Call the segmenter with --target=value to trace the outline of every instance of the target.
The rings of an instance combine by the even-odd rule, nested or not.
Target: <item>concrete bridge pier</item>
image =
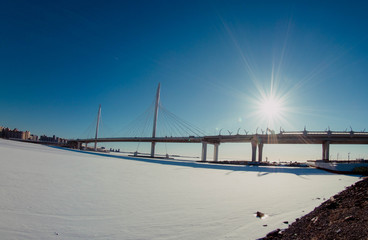
[[[220,143],[214,143],[214,153],[213,160],[214,162],[218,162],[218,158],[219,146]]]
[[[256,162],[257,146],[257,142],[256,140],[252,140],[251,142],[252,152],[252,162]]]
[[[205,162],[207,158],[207,142],[202,142],[202,150],[201,161]]]
[[[152,142],[151,145],[151,155],[150,153],[151,158],[154,158],[155,154],[155,148],[156,142]]]
[[[258,161],[261,162],[262,162],[263,148],[263,143],[261,142],[262,143],[258,143]]]
[[[77,142],[77,149],[79,149],[80,151],[81,147],[81,142]]]
[[[327,161],[329,161],[329,156],[330,142],[328,141],[324,142],[323,141],[322,148],[322,160]]]

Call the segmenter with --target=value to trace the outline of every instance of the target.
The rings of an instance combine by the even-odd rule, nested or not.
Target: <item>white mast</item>
[[[160,82],[158,85],[156,97],[155,112],[153,125],[153,129],[152,138],[155,138],[156,136],[157,120],[158,115],[158,111],[160,96]],[[151,147],[151,157],[154,157],[155,151],[155,142],[152,142]]]
[[[100,103],[99,107],[97,119],[97,124],[96,128],[95,141],[94,150],[97,151],[97,141],[98,135],[99,125],[101,113],[101,105]]]

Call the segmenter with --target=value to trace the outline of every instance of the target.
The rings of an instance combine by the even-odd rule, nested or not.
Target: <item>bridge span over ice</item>
[[[277,134],[272,134],[226,135],[203,136],[175,137],[133,137],[101,138],[77,139],[69,140],[69,142],[77,148],[81,148],[84,143],[86,147],[88,143],[117,142],[139,142],[162,143],[202,143],[202,152],[201,161],[207,161],[207,144],[214,144],[214,150],[213,161],[218,161],[219,147],[221,143],[250,143],[252,151],[251,161],[262,161],[263,149],[264,144],[322,144],[322,160],[329,161],[329,150],[331,144],[368,144],[368,132],[360,132],[316,131],[305,131],[284,132],[281,132]],[[155,156],[153,151],[151,157]]]
[[[226,135],[200,136],[200,135],[184,137],[157,137],[156,133],[160,95],[160,83],[157,89],[154,113],[152,137],[127,137],[105,138],[98,138],[99,121],[101,113],[101,105],[98,112],[95,138],[77,139],[72,139],[68,140],[69,145],[76,148],[81,149],[84,143],[86,148],[89,143],[94,143],[94,149],[97,150],[97,143],[108,142],[151,142],[151,157],[155,157],[155,147],[156,143],[193,143],[202,144],[202,148],[201,161],[207,161],[207,144],[214,144],[214,150],[213,161],[218,161],[219,147],[221,143],[250,143],[252,151],[251,160],[255,162],[258,154],[258,161],[262,161],[263,149],[264,144],[322,144],[322,160],[329,161],[329,155],[330,144],[368,144],[368,132],[355,132],[351,130],[350,132],[332,131],[307,131],[305,128],[304,131],[297,131],[291,132],[281,131],[277,134],[269,129],[261,134],[247,134],[243,135],[239,134],[233,135]]]

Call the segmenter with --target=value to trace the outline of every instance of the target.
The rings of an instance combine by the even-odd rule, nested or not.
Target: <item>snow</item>
[[[138,159],[127,157],[92,154],[0,139],[0,235],[2,239],[161,239],[256,239],[277,228],[286,228],[284,221],[292,222],[313,209],[326,199],[359,180],[358,176],[338,175],[311,168],[304,168],[214,165],[190,161]],[[269,217],[262,219],[254,217],[257,210],[265,213]]]

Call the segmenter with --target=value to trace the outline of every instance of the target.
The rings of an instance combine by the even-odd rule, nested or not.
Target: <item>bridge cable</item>
[[[150,124],[148,123],[151,118],[152,114],[153,116],[154,110],[154,103],[153,101],[151,105],[146,111],[146,115],[143,128],[141,128],[141,131],[140,136],[143,137],[144,135],[144,133]],[[137,146],[137,150],[136,151],[138,152],[141,142],[138,142]]]
[[[177,128],[169,118],[162,110],[163,109],[159,109],[161,110],[160,115],[162,120],[160,124],[164,126],[165,130],[165,135],[168,136],[180,136],[180,129]]]
[[[91,121],[89,125],[84,131],[78,138],[80,139],[87,138],[85,139],[92,138],[94,130],[93,131],[93,127],[94,129],[97,123],[97,120],[92,120],[94,121]]]
[[[207,134],[206,133],[194,125],[189,122],[184,120],[180,118],[176,115],[168,110],[164,108],[164,111],[168,113],[169,116],[173,117],[173,119],[178,120],[176,121],[185,127],[195,135],[199,136],[202,135],[202,136]]]
[[[169,127],[168,134],[171,134],[171,136],[178,137],[183,136],[183,128],[174,121],[163,111],[162,112],[162,116],[166,119],[168,127]]]
[[[161,105],[162,113],[172,120],[175,125],[180,129],[187,134],[191,135],[192,134],[197,136],[206,135],[205,132],[200,129],[194,125],[180,118],[165,108]]]

